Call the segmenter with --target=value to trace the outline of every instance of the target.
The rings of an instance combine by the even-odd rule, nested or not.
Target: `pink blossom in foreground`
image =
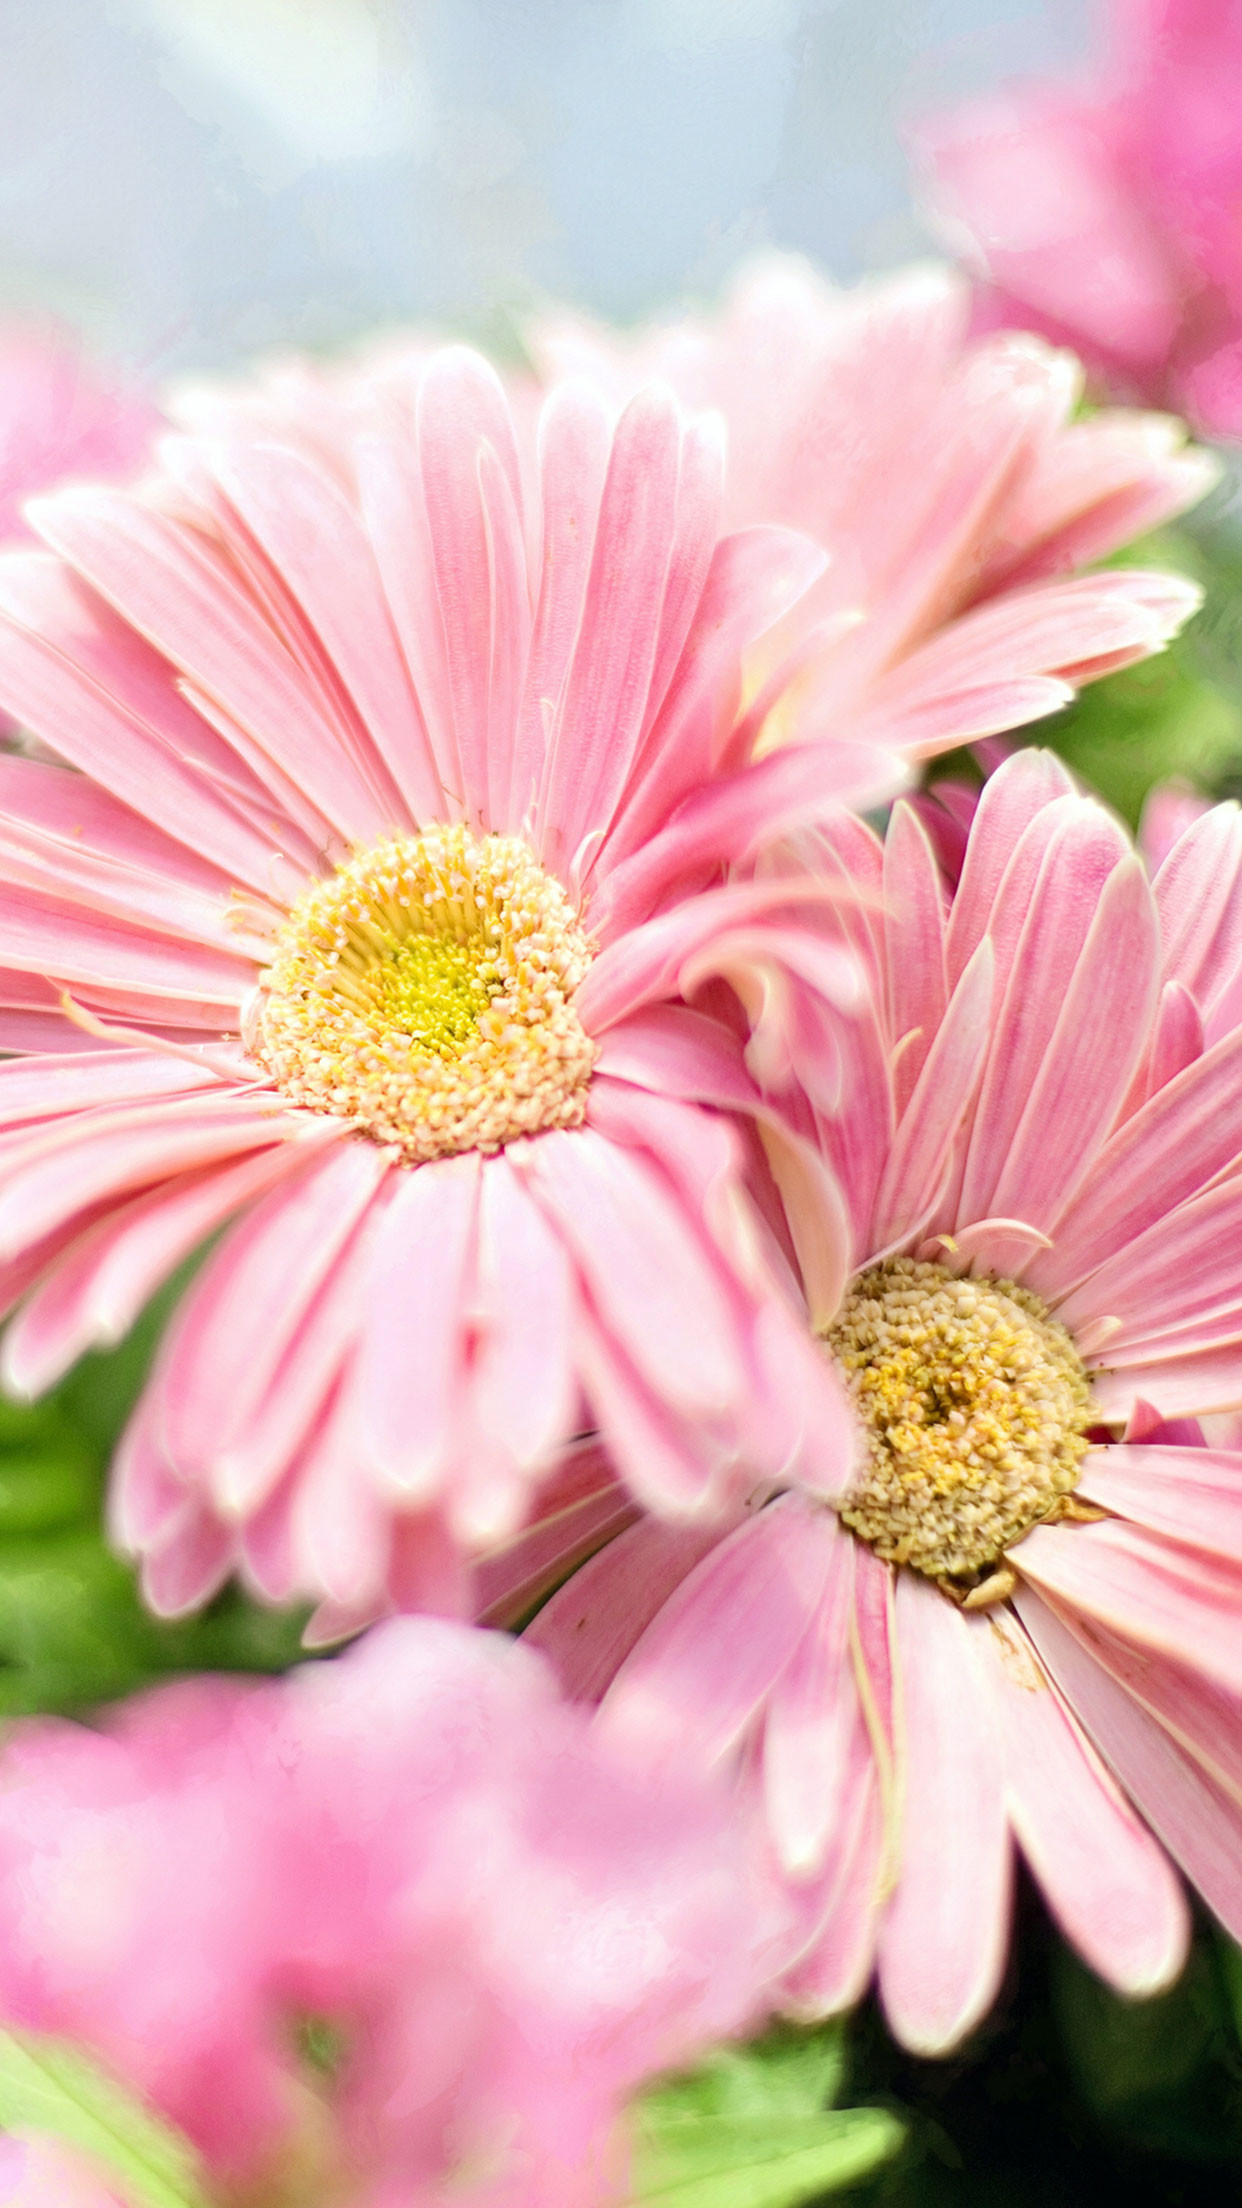
[[[161,422],[151,399],[134,383],[108,376],[87,361],[67,332],[0,325],[0,537],[24,535],[22,508],[26,499],[71,476],[110,480],[133,472],[141,463]]]
[[[0,2208],[126,2208],[125,2201],[72,2151],[41,2139],[19,2139],[8,2135],[0,2139]]]
[[[1187,414],[1202,433],[1232,440],[1242,434],[1242,237],[1237,216],[1242,190],[1242,9],[1236,0],[1108,0],[1106,47],[1093,80],[1016,87],[921,126],[918,141],[933,212],[986,284],[980,308],[989,319],[1035,326],[1074,345],[1114,391]]]
[[[815,1475],[845,1416],[830,1378],[806,1354],[741,1189],[745,1123],[760,1101],[731,1033],[680,1001],[722,973],[778,1011],[790,973],[845,1002],[860,982],[819,886],[751,878],[764,835],[891,788],[899,769],[867,745],[718,773],[737,709],[740,657],[815,577],[822,555],[782,529],[718,533],[722,458],[716,433],[649,389],[613,418],[595,393],[565,386],[516,424],[494,374],[473,354],[451,351],[373,373],[209,400],[199,436],[175,440],[138,492],[74,487],[31,510],[48,550],[0,561],[0,701],[70,766],[0,759],[0,1047],[25,1054],[0,1066],[0,1307],[22,1303],[3,1350],[9,1388],[37,1394],[92,1344],[119,1338],[162,1278],[215,1231],[226,1231],[178,1311],[123,1447],[112,1522],[162,1613],[201,1602],[236,1564],[267,1598],[321,1597],[317,1631],[331,1636],[391,1605],[462,1603],[460,1553],[512,1529],[575,1432],[597,1425],[645,1503],[685,1515],[723,1501],[749,1458]]]
[[[801,530],[826,547],[828,570],[776,639],[801,674],[764,736],[869,738],[920,757],[1024,725],[1061,708],[1081,685],[1162,647],[1198,600],[1182,579],[1139,571],[1078,573],[1201,497],[1215,476],[1211,460],[1184,447],[1181,426],[1163,417],[1114,411],[1074,420],[1081,375],[1075,360],[1030,336],[969,337],[970,289],[950,271],[923,267],[842,292],[797,260],[770,256],[745,269],[720,313],[626,335],[552,314],[528,332],[535,365],[545,372],[587,374],[618,397],[650,374],[666,378],[687,404],[720,408],[729,431],[728,511],[734,526],[776,521]],[[771,642],[753,670],[756,683],[778,655]]]
[[[267,1683],[199,1680],[159,1690],[110,1713],[99,1730],[47,1719],[17,1724],[0,1754],[0,2016],[6,2024],[70,2038],[187,2134],[227,2197],[328,2200],[353,2208],[459,2201],[478,2208],[583,2208],[621,2195],[626,2168],[615,2119],[644,2078],[752,2022],[787,1928],[775,1894],[722,1794],[690,1776],[657,1781],[556,1696],[546,1667],[517,1643],[440,1621],[403,1619],[380,1626],[344,1658]]]
[[[808,1945],[787,1986],[795,2008],[823,2012],[856,1998],[874,1968],[893,2030],[921,2052],[951,2047],[989,2007],[1006,1959],[1015,1841],[1066,1935],[1099,1973],[1130,1995],[1159,1988],[1181,1965],[1188,1921],[1177,1865],[1236,1937],[1242,1923],[1242,1455],[1215,1417],[1242,1404],[1242,816],[1225,804],[1192,821],[1150,881],[1119,825],[1048,755],[1028,750],[1007,761],[982,789],[951,895],[915,811],[899,803],[883,844],[860,822],[825,832],[819,863],[877,894],[858,927],[872,982],[834,1068],[804,1060],[790,1103],[840,1187],[848,1267],[792,1213],[812,1327],[848,1379],[860,1420],[855,1480],[839,1517],[807,1494],[760,1485],[727,1536],[640,1521],[576,1573],[530,1629],[577,1693],[603,1699],[604,1720],[682,1766],[694,1753],[732,1764],[763,1806],[772,1840],[805,1912]]]

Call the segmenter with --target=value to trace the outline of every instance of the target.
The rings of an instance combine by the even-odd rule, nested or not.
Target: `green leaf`
[[[661,2208],[792,2208],[859,2180],[895,2151],[904,2136],[899,2120],[880,2109],[832,2111],[824,2106],[840,2088],[844,2064],[844,2034],[839,2024],[811,2032],[781,2026],[748,2046],[719,2048],[692,2072],[664,2080],[646,2094],[632,2115],[633,2204],[659,2203]]]
[[[684,2116],[675,2122],[655,2121],[644,2111],[636,2121],[631,2180],[633,2208],[659,2203],[659,2208],[794,2208],[864,2178],[900,2146],[905,2132],[897,2118],[880,2109],[828,2111],[814,2118]]]
[[[0,2032],[0,2128],[13,2133],[46,2135],[79,2151],[120,2191],[129,2208],[208,2208],[208,2198],[193,2150],[183,2138],[107,2077],[94,2063],[66,2043],[27,2034]]]
[[[838,2022],[812,2032],[781,2026],[748,2045],[721,2047],[693,2071],[662,2082],[648,2093],[643,2107],[670,2121],[683,2115],[750,2119],[766,2115],[799,2117],[819,2114],[838,2092],[844,2067],[844,2031]]]

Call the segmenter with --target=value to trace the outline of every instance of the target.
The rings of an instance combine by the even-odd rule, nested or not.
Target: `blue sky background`
[[[49,306],[154,372],[222,364],[278,344],[332,344],[366,327],[422,317],[485,335],[531,296],[552,291],[623,317],[691,292],[711,291],[745,251],[768,241],[807,249],[843,278],[924,250],[899,143],[903,115],[1007,77],[1070,63],[1089,42],[1092,0],[4,0],[0,8],[0,312]]]

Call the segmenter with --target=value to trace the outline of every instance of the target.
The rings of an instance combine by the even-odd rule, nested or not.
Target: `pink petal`
[[[1085,1526],[1038,1527],[1025,1538],[1016,1554],[1021,1573],[1061,1606],[1082,1611],[1136,1646],[1192,1664],[1227,1687],[1237,1686],[1239,1625],[1242,1620],[1242,1564],[1180,1547],[1137,1526],[1111,1519]]]
[[[1099,1155],[1062,1223],[1053,1252],[1030,1269],[1028,1280],[1040,1293],[1061,1295],[1116,1253],[1121,1260],[1119,1280],[1129,1273],[1129,1250],[1150,1228],[1158,1231],[1178,1206],[1213,1179],[1242,1151],[1242,1131],[1236,1130],[1228,1107],[1242,1064],[1242,1033],[1240,1029],[1184,1068],[1117,1129]]]
[[[278,886],[282,855],[313,865],[315,843],[304,843],[249,772],[178,695],[169,667],[57,562],[40,555],[12,554],[0,561],[0,691],[9,710],[59,754],[175,839],[193,822],[194,846],[230,877],[268,896]]]
[[[400,1173],[375,1240],[362,1308],[356,1384],[361,1453],[391,1491],[410,1503],[431,1497],[443,1478],[454,1443],[457,1404],[465,1354],[466,1297],[472,1274],[481,1160],[474,1152]]]
[[[472,1413],[485,1437],[523,1472],[544,1462],[571,1426],[575,1395],[570,1336],[575,1284],[566,1250],[503,1153],[482,1163],[475,1286],[471,1307],[475,1347],[470,1383]]]
[[[946,964],[949,983],[954,985],[989,925],[993,908],[1005,871],[1029,823],[1047,806],[1073,793],[1072,778],[1053,754],[1031,750],[1019,752],[986,781],[979,801],[956,896],[953,901],[946,940]]]
[[[1013,1212],[1039,1226],[1039,1190],[1033,1211],[1024,1189],[1020,1205],[999,1192],[1011,1188],[1032,1141],[1028,1104],[1038,1085],[1055,1098],[1062,1087],[1064,1054],[1089,1046],[1096,1027],[1078,1013],[1071,1028],[1061,1019],[1068,1002],[1078,1002],[1097,963],[1109,964],[1110,936],[1100,920],[1104,888],[1113,872],[1123,871],[1123,884],[1111,894],[1128,916],[1131,903],[1148,895],[1120,829],[1092,803],[1064,800],[1050,835],[1037,816],[1022,841],[999,893],[989,929],[997,950],[998,1007],[991,1051],[983,1078],[956,1216],[963,1222],[995,1212]],[[1085,1154],[1102,1137],[1115,1105],[1107,1080],[1108,1062],[1096,1059],[1094,1084],[1081,1099]],[[1148,1007],[1154,984],[1153,965],[1138,958],[1137,1000],[1122,1011]],[[1126,1088],[1146,1032],[1119,1031],[1130,1036],[1129,1058],[1115,1103]],[[1037,853],[1040,869],[1029,888],[1024,870]],[[1052,1208],[1054,1189],[1043,1190],[1043,1207]],[[1012,1179],[1006,1168],[1011,1151],[1017,1153]],[[1140,905],[1133,927],[1140,933],[1144,916]],[[1077,1170],[1087,1161],[1082,1154],[1069,1162]],[[1113,1037],[1113,1062],[1121,1055]],[[1040,1153],[1046,1171],[1050,1150]]]
[[[248,595],[203,538],[173,524],[125,494],[94,488],[65,491],[32,507],[31,517],[41,534],[146,638],[210,699],[223,707],[279,771],[301,786],[340,834],[371,842],[389,825],[384,809],[355,768],[306,678]]]
[[[565,1238],[603,1322],[612,1329],[651,1387],[681,1415],[710,1418],[730,1410],[741,1386],[736,1325],[729,1303],[691,1218],[651,1163],[586,1129],[545,1134],[525,1152],[520,1169]]]
[[[88,1350],[120,1342],[160,1284],[216,1227],[296,1166],[297,1153],[292,1145],[274,1145],[234,1166],[217,1167],[165,1184],[114,1209],[75,1240],[63,1257],[53,1264],[8,1329],[3,1345],[2,1368],[6,1387],[19,1396],[37,1397]],[[326,1122],[324,1140],[335,1140],[335,1133]]]
[[[1086,1498],[1152,1532],[1242,1563],[1242,1453],[1193,1447],[1125,1444],[1088,1452],[1079,1489]]]
[[[218,463],[219,477],[230,501],[307,617],[311,632],[337,674],[374,750],[350,728],[348,746],[360,773],[373,782],[393,828],[415,822],[435,786],[433,765],[405,667],[394,639],[370,544],[354,508],[327,476],[293,451],[250,441]]]
[[[793,1876],[804,1876],[821,1866],[832,1839],[861,1717],[849,1635],[853,1620],[853,1568],[856,1543],[845,1533],[838,1533],[830,1546],[828,1575],[821,1601],[791,1659],[768,1693],[762,1745],[763,1798],[767,1823],[784,1869]]]
[[[20,1152],[0,1151],[0,1252],[16,1252],[106,1197],[110,1200],[170,1176],[297,1137],[300,1122],[275,1100],[266,1106],[249,1096],[218,1087],[201,1098],[193,1096],[68,1118],[34,1134]]]
[[[1062,1621],[1031,1592],[1020,1588],[1017,1598],[1018,1611],[1039,1653],[1072,1708],[1144,1816],[1235,1939],[1242,1933],[1242,1811],[1101,1668]]]
[[[899,1881],[879,1932],[879,1974],[885,2013],[896,2035],[917,2054],[941,2054],[955,2046],[980,2020],[996,1995],[1008,1947],[1011,1865],[999,1738],[977,1638],[989,1626],[955,1609],[935,1588],[904,1572],[897,1577],[896,1605],[904,1737],[904,1800]]]
[[[340,1141],[283,1178],[228,1232],[185,1298],[161,1347],[157,1381],[163,1405],[164,1440],[171,1463],[188,1479],[206,1483],[223,1511],[240,1513],[251,1496],[239,1463],[236,1489],[229,1471],[229,1449],[261,1441],[251,1430],[273,1393],[281,1416],[278,1375],[325,1282],[329,1280],[355,1230],[370,1209],[389,1163],[376,1145]],[[276,1476],[286,1460],[280,1452],[264,1477]],[[261,1332],[255,1333],[254,1316],[265,1318]]]
[[[990,940],[985,937],[961,975],[941,1025],[936,1032],[892,1141],[877,1194],[869,1243],[874,1250],[884,1249],[912,1234],[938,1202],[948,1163],[973,1096],[992,1030],[994,962]]]
[[[1027,1637],[1006,1607],[990,1613],[987,1633],[976,1639],[995,1701],[997,1723],[1004,1748],[1008,1804],[1017,1837],[1063,1929],[1092,1967],[1130,1997],[1148,1995],[1172,1981],[1184,1963],[1191,1925],[1182,1890],[1162,1850],[1133,1815],[1052,1686]]]
[[[570,867],[584,835],[610,823],[633,764],[648,708],[676,505],[680,444],[678,417],[670,398],[654,390],[632,399],[617,428],[601,500],[594,551],[573,662],[559,707],[542,807],[541,846],[547,861],[559,870]]]
[[[887,917],[885,932],[886,987],[889,1030],[896,1043],[913,1036],[913,1045],[902,1050],[895,1075],[895,1103],[899,1115],[905,1109],[946,1011],[947,996],[944,964],[945,900],[938,866],[928,837],[911,805],[901,801],[892,810],[884,845],[884,874]]]
[[[512,756],[507,808],[497,825],[514,829],[533,812],[542,788],[548,748],[547,704],[558,704],[572,656],[587,585],[599,505],[610,453],[611,432],[608,413],[598,393],[584,385],[559,385],[547,399],[539,424],[539,452],[543,510],[542,563],[534,625]]]
[[[651,1622],[728,1530],[719,1525],[677,1528],[645,1517],[620,1534],[567,1579],[527,1627],[523,1637],[551,1659],[565,1692],[577,1700],[599,1702]]]
[[[644,1742],[646,1752],[718,1761],[736,1745],[789,1663],[823,1599],[836,1534],[828,1517],[789,1494],[756,1513],[714,1547],[662,1607],[621,1667],[601,1706],[610,1728]]]

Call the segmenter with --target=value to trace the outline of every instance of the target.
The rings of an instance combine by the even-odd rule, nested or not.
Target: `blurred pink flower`
[[[988,288],[979,302],[985,319],[1038,328],[1073,344],[1113,391],[1182,412],[1205,434],[1230,440],[1242,436],[1242,10],[1236,0],[1108,0],[1106,50],[1094,82],[1018,87],[922,125],[916,140],[933,212]]]
[[[621,1745],[597,1739],[584,1714],[561,1703],[540,1660],[510,1640],[438,1621],[402,1619],[380,1626],[343,1659],[262,1684],[201,1680],[159,1690],[108,1715],[99,1731],[48,1719],[17,1724],[0,1754],[0,2013],[7,2024],[69,2036],[186,2133],[230,2198],[237,2187],[364,2208],[454,2200],[498,2208],[576,2208],[618,2197],[626,2168],[616,2117],[644,2078],[753,2022],[788,1930],[784,1909],[722,1793],[691,1776],[653,1780]]]
[[[546,374],[584,373],[618,399],[650,375],[667,379],[686,404],[719,408],[728,428],[727,513],[734,527],[776,521],[811,535],[828,553],[827,571],[760,654],[752,681],[785,650],[800,676],[769,720],[764,738],[862,737],[919,757],[1021,726],[1061,708],[1081,685],[1162,647],[1199,600],[1183,579],[1140,571],[1077,573],[1197,500],[1215,478],[1214,462],[1185,448],[1182,428],[1164,417],[1112,411],[1074,420],[1081,379],[1076,361],[1029,336],[969,337],[969,286],[953,273],[927,266],[840,292],[798,260],[771,256],[745,270],[719,313],[624,334],[551,312],[527,332],[536,367]]]
[[[872,894],[857,920],[872,987],[833,1060],[803,1060],[789,1104],[840,1187],[849,1267],[790,1210],[812,1327],[850,1384],[860,1422],[856,1479],[838,1518],[813,1497],[760,1484],[726,1537],[642,1521],[605,1548],[557,1593],[529,1630],[577,1693],[603,1700],[603,1720],[682,1769],[696,1755],[736,1766],[805,1911],[807,1945],[787,1988],[795,2008],[824,2012],[857,1997],[874,1966],[891,2026],[915,2050],[944,2051],[986,2012],[1005,1964],[1015,1840],[1067,1936],[1096,1969],[1130,1995],[1157,1989],[1180,1967],[1188,1924],[1177,1864],[1236,1937],[1242,1927],[1242,1454],[1171,1422],[1242,1405],[1242,821],[1232,804],[1193,819],[1150,884],[1122,829],[1049,755],[1027,750],[999,768],[966,821],[964,865],[950,897],[915,811],[899,803],[883,844],[859,821],[825,831],[819,862]]]
[[[724,1500],[744,1459],[816,1470],[844,1416],[768,1268],[740,1180],[747,1119],[762,1107],[732,1034],[678,1000],[723,973],[778,1004],[785,970],[806,967],[826,999],[856,994],[860,977],[817,884],[720,878],[779,828],[890,791],[901,769],[871,745],[725,772],[744,652],[815,578],[822,555],[786,530],[719,531],[719,436],[650,389],[614,420],[596,394],[564,387],[517,420],[480,358],[454,350],[334,381],[295,376],[261,394],[199,400],[200,433],[164,446],[166,471],[134,492],[76,487],[35,505],[32,520],[54,554],[10,552],[0,564],[0,700],[70,766],[0,759],[0,1047],[27,1054],[0,1066],[0,1308],[26,1300],[4,1344],[6,1384],[36,1394],[93,1343],[118,1339],[162,1278],[221,1226],[228,1229],[178,1311],[122,1450],[112,1522],[162,1613],[203,1601],[237,1563],[268,1598],[322,1597],[317,1631],[329,1637],[388,1606],[461,1604],[460,1552],[512,1530],[574,1433],[598,1425],[644,1501],[685,1514]]]
[[[103,2181],[75,2154],[48,2141],[0,2137],[0,2208],[127,2208],[120,2194]]]
[[[57,327],[32,328],[0,324],[0,538],[27,534],[21,513],[25,499],[68,478],[113,479],[133,473],[141,464],[163,421],[150,397],[138,382],[107,374],[87,361],[73,336]]]

